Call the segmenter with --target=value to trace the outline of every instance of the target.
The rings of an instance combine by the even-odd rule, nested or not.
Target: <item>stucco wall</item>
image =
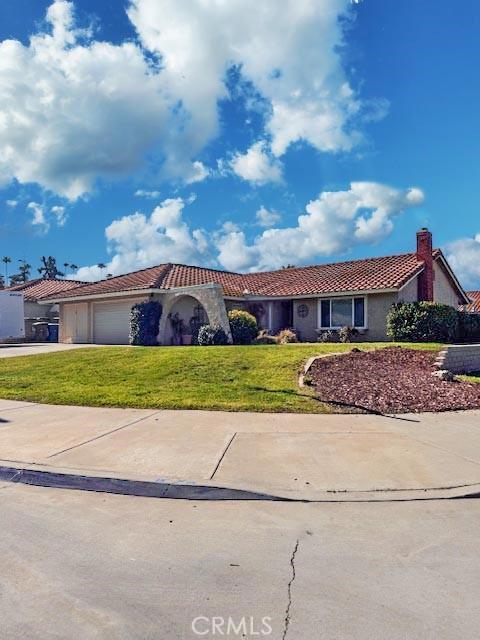
[[[366,341],[383,341],[388,340],[386,330],[386,317],[391,306],[398,301],[398,293],[385,293],[383,294],[370,294],[367,299],[367,315],[368,329],[362,339]]]
[[[450,281],[444,271],[443,267],[438,262],[434,262],[434,298],[435,302],[446,304],[457,308],[459,303],[458,294],[451,284]]]
[[[416,302],[418,299],[418,275],[402,289],[398,294],[398,301],[405,302]]]
[[[317,341],[317,335],[316,331],[317,327],[317,299],[308,298],[306,299],[302,299],[294,300],[293,305],[293,327],[298,336],[301,341],[308,341],[313,342]],[[303,318],[299,317],[298,312],[298,307],[303,304],[307,306],[308,310],[308,315]]]

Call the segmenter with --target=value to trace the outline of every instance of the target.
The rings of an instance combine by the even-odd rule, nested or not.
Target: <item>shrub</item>
[[[198,334],[197,343],[201,346],[224,345],[228,344],[228,338],[223,328],[217,325],[211,325],[207,324],[200,327]]]
[[[451,306],[430,302],[414,302],[412,303],[397,303],[392,306],[387,316],[387,336],[396,341],[427,342],[450,342],[455,340],[458,334],[458,311]]]
[[[349,326],[345,326],[340,329],[340,330],[338,334],[339,339],[341,343],[350,343],[354,337],[358,336],[358,330],[355,328]]]
[[[259,333],[257,337],[255,338],[254,343],[257,344],[277,344],[277,337],[270,335],[267,330],[263,329]]]
[[[233,344],[251,344],[257,335],[258,331],[257,321],[255,316],[246,311],[240,310],[231,310],[228,314],[232,336]]]
[[[161,304],[157,301],[149,301],[136,304],[132,307],[130,318],[130,323],[129,342],[131,345],[154,346],[158,344],[157,339],[159,328],[159,323],[162,310]]]
[[[464,312],[459,310],[458,315],[459,324],[458,329],[458,340],[464,342],[480,342],[480,314]]]
[[[279,332],[279,333],[276,338],[278,343],[281,344],[294,343],[298,342],[298,338],[295,332],[289,329],[284,329]]]
[[[318,341],[325,343],[335,343],[339,342],[339,335],[338,331],[334,330],[323,330],[318,333]]]

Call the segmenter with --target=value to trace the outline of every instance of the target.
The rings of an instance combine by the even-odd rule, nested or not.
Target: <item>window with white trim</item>
[[[365,297],[319,299],[319,328],[324,329],[339,329],[345,326],[355,327],[361,329],[366,328],[366,301]]]

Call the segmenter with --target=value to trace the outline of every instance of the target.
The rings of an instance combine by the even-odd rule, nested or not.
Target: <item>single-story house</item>
[[[432,247],[432,234],[423,228],[417,235],[416,251],[412,253],[303,267],[286,268],[274,271],[243,274],[180,264],[163,264],[74,288],[45,298],[41,303],[60,305],[60,341],[79,343],[128,344],[130,312],[135,303],[148,300],[158,300],[162,306],[158,338],[161,345],[175,344],[175,327],[182,320],[187,344],[189,327],[199,323],[220,324],[230,334],[227,312],[233,308],[244,308],[255,314],[260,326],[274,333],[285,327],[292,327],[302,341],[316,341],[319,331],[350,326],[356,327],[366,341],[386,341],[386,315],[392,304],[399,301],[437,301],[456,307],[470,301],[441,251]]]
[[[38,321],[53,321],[58,319],[59,315],[59,305],[53,302],[45,304],[40,304],[39,300],[62,293],[86,283],[76,280],[60,279],[46,279],[38,278],[6,288],[7,290],[22,293],[24,301],[25,337],[26,340],[32,340],[35,336],[33,328],[33,324]]]
[[[465,305],[464,310],[465,310],[471,313],[480,313],[480,291],[467,291],[467,295],[470,300],[469,304]]]

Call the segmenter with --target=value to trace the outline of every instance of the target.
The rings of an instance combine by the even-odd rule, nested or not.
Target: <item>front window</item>
[[[320,328],[325,329],[338,329],[347,326],[358,328],[365,328],[365,297],[359,297],[357,298],[340,298],[324,299],[320,300]]]

